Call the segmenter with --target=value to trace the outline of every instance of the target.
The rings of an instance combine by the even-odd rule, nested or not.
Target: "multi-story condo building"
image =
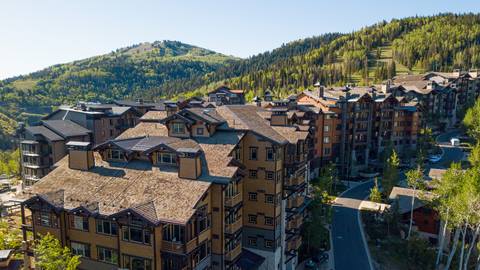
[[[300,233],[307,203],[306,184],[308,177],[308,132],[293,124],[274,125],[263,117],[265,111],[257,106],[222,106],[215,109],[189,108],[168,116],[157,112],[148,112],[137,126],[129,129],[116,138],[94,146],[86,142],[68,142],[69,155],[58,162],[55,169],[39,182],[23,191],[21,195],[24,229],[33,231],[35,236],[50,233],[60,239],[62,244],[71,248],[73,253],[82,255],[80,269],[295,269],[298,258],[298,249],[302,241]],[[25,216],[25,207],[31,211],[31,224]]]
[[[91,131],[69,120],[47,120],[41,122],[41,125],[25,127],[21,125],[19,131],[19,146],[21,158],[21,174],[24,181],[24,186],[30,186],[36,182],[51,171],[53,165],[67,154],[66,144],[70,141],[84,141],[89,142],[91,139]]]
[[[26,127],[22,124],[16,134],[20,138],[21,159],[21,168],[24,187],[34,183],[51,171],[55,163],[67,154],[67,143],[71,141],[77,141],[90,142],[97,144],[116,137],[128,128],[133,127],[137,123],[141,113],[130,107],[123,107],[107,104],[85,103],[80,103],[78,106],[72,107],[63,106],[58,109],[47,116],[41,121],[32,126]]]
[[[404,75],[395,77],[392,83],[388,81],[385,86],[386,91],[398,97],[404,97],[408,100],[415,100],[419,102],[420,109],[424,115],[425,123],[423,124],[434,128],[439,125],[446,127],[450,127],[454,125],[458,122],[458,114],[467,109],[478,97],[480,93],[480,80],[477,69],[469,72],[461,72],[457,70],[451,73],[439,72],[430,72],[420,75]]]
[[[312,91],[307,90],[298,95],[297,102],[301,105],[314,107],[315,130],[314,141],[314,155],[317,166],[330,162],[337,164],[341,177],[356,177],[361,169],[366,169],[371,162],[378,158],[387,145],[391,144],[401,155],[409,155],[416,148],[417,135],[420,124],[420,114],[417,109],[417,103],[398,99],[391,94],[368,87],[338,87],[326,88],[318,85],[316,90]]]
[[[208,93],[208,102],[214,103],[218,106],[220,105],[224,105],[245,104],[244,90],[234,89],[230,89],[229,87],[225,86],[221,86]]]

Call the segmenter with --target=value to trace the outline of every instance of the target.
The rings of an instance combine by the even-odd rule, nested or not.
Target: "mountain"
[[[447,71],[454,69],[463,69],[480,68],[480,14],[441,14],[436,16],[395,19],[389,22],[384,21],[348,34],[330,34],[315,38],[302,40],[288,44],[280,48],[221,68],[212,76],[211,84],[226,84],[236,88],[251,90],[250,95],[262,95],[263,90],[270,89],[280,98],[312,86],[316,81],[326,85],[337,85],[354,84],[367,85],[380,82],[399,74],[424,72],[428,70]],[[309,46],[313,40],[319,42],[319,38],[326,42],[319,46]],[[202,94],[206,89],[201,88],[187,95]]]
[[[111,53],[65,64],[56,65],[31,74],[0,81],[0,113],[11,119],[33,121],[61,103],[72,103],[78,100],[97,101],[109,101],[116,98],[129,98],[142,97],[147,99],[163,97],[200,95],[220,84],[227,84],[233,87],[249,90],[247,97],[253,97],[270,88],[278,98],[306,88],[317,82],[327,85],[356,84],[373,84],[403,73],[419,73],[428,70],[446,71],[455,68],[467,69],[480,67],[480,14],[440,14],[435,16],[407,18],[381,22],[348,34],[332,33],[290,42],[274,50],[245,59],[228,56],[205,49],[175,41],[159,41],[151,43],[143,43],[117,50]]]
[[[175,41],[158,41],[151,43],[143,43],[120,49],[107,54],[65,64],[56,65],[31,74],[8,79],[0,82],[0,112],[8,116],[26,120],[34,119],[50,110],[52,106],[74,102],[78,100],[109,101],[114,98],[139,96],[146,90],[164,95],[185,91],[201,86],[201,81],[195,80],[233,62],[239,59],[194,46]]]

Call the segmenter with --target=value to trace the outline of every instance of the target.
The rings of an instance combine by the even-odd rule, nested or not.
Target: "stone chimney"
[[[68,160],[70,169],[81,170],[86,171],[94,167],[95,167],[95,162],[92,148],[91,147],[91,142],[71,141],[66,144],[69,152],[69,158]]]

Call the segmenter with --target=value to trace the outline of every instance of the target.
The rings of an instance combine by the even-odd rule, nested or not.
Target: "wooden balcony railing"
[[[228,207],[232,207],[236,205],[242,201],[242,193],[240,192],[235,195],[231,197],[226,197],[225,200],[225,206]]]
[[[236,259],[241,253],[242,250],[240,242],[236,247],[227,253],[226,252],[225,259],[227,261],[232,261]]]
[[[239,217],[236,221],[230,224],[226,224],[225,227],[225,233],[229,234],[233,234],[239,230],[242,226],[242,217]]]

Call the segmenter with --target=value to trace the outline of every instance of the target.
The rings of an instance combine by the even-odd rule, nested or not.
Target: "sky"
[[[75,1],[43,0],[1,0],[0,5],[0,79],[28,73],[59,63],[64,63],[110,52],[119,48],[143,42],[152,42],[156,40],[176,40],[238,57],[246,57],[276,48],[287,42],[329,32],[350,32],[383,20],[419,15],[432,15],[445,12],[463,13],[468,12],[480,13],[480,0],[337,0],[333,1],[317,0],[239,0],[235,1],[191,0],[156,1],[140,0],[79,0]]]

